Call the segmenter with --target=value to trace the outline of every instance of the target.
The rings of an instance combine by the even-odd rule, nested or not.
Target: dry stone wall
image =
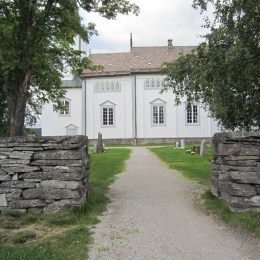
[[[224,200],[233,211],[242,211],[252,209],[260,210],[260,133],[216,133],[213,138],[213,156],[212,173],[213,173],[211,189],[213,194]]]
[[[86,199],[89,192],[89,186],[88,182],[90,161],[88,153],[88,142],[87,137],[81,136],[74,136],[72,137],[64,136],[58,137],[17,137],[0,139],[0,211],[15,211],[25,212],[62,213],[67,211],[72,207],[81,205]]]

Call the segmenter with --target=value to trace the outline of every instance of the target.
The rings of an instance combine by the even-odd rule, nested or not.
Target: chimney
[[[173,46],[172,41],[172,39],[168,39],[168,47],[172,47]]]

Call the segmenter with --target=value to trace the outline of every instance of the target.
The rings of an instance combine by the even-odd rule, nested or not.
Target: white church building
[[[103,66],[103,71],[85,71],[81,79],[75,79],[69,74],[64,76],[63,86],[67,91],[64,101],[65,110],[54,112],[51,104],[44,105],[42,113],[42,135],[46,136],[53,135],[86,135],[91,140],[97,139],[98,133],[102,132],[103,140],[108,143],[131,143],[135,144],[148,143],[170,143],[180,139],[195,139],[210,138],[218,131],[217,124],[208,114],[199,103],[194,103],[188,107],[185,98],[180,106],[175,106],[173,93],[171,91],[160,93],[163,85],[165,76],[160,74],[160,68],[163,62],[175,61],[181,53],[189,53],[194,47],[172,46],[172,40],[168,40],[168,45],[160,47],[131,47],[130,52],[118,53],[93,54],[89,57],[94,64]],[[81,48],[79,39],[78,48]]]

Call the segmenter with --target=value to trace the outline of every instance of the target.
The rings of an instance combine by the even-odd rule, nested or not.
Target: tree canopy
[[[0,0],[0,96],[6,98],[0,102],[0,120],[4,125],[8,120],[9,124],[10,135],[22,135],[26,110],[27,103],[35,104],[32,97],[36,98],[38,103],[52,101],[59,106],[59,99],[64,96],[64,90],[61,86],[61,81],[62,75],[66,68],[70,67],[75,75],[80,75],[84,68],[91,68],[92,64],[87,58],[82,58],[82,53],[72,48],[75,37],[78,34],[83,40],[88,42],[90,36],[96,33],[94,24],[90,22],[87,26],[81,25],[81,18],[79,15],[79,7],[89,12],[97,12],[104,17],[110,19],[114,19],[118,13],[127,14],[131,12],[137,14],[139,10],[137,6],[126,0]]]
[[[201,101],[209,111],[212,116],[219,121],[220,125],[227,129],[237,129],[244,130],[259,129],[260,125],[260,0],[194,0],[193,8],[200,8],[202,12],[206,11],[210,4],[214,6],[214,21],[212,22],[206,19],[205,27],[211,31],[204,36],[206,40],[196,48],[189,55],[182,55],[174,62],[163,64],[162,73],[167,75],[166,84],[165,89],[173,89],[176,99],[177,105],[182,97],[186,97],[189,101]]]

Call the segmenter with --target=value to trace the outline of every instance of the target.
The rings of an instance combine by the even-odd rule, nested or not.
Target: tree
[[[53,101],[58,107],[60,98],[64,96],[64,91],[61,87],[61,80],[62,74],[66,67],[71,67],[74,74],[80,75],[84,68],[91,68],[91,63],[87,58],[81,59],[81,52],[73,49],[74,39],[75,35],[79,35],[83,40],[87,41],[91,35],[96,33],[94,24],[90,23],[87,26],[81,25],[81,18],[79,15],[79,8],[82,8],[88,12],[97,12],[109,19],[114,19],[118,13],[127,14],[130,12],[137,14],[139,9],[135,4],[131,4],[126,0],[0,0],[0,93],[5,95],[6,99],[6,108],[3,113],[8,112],[9,128],[11,136],[22,135],[23,131],[26,106],[33,98],[37,97],[38,102],[44,102]]]
[[[0,88],[0,136],[8,136],[9,132],[8,131],[8,124],[7,109],[6,96],[5,92],[3,88]]]
[[[168,63],[163,65],[162,72],[167,75],[166,84],[166,89],[172,88],[176,98],[176,103],[180,102],[181,97],[186,96],[189,101],[201,101],[209,111],[212,116],[215,117],[224,128],[234,130],[234,129],[249,130],[255,127],[259,129],[260,125],[260,19],[260,0],[194,0],[194,8],[200,7],[202,12],[206,10],[211,3],[215,8],[214,14],[215,16],[213,23],[206,19],[205,27],[211,30],[205,37],[205,41],[186,56],[182,55],[174,62]]]

